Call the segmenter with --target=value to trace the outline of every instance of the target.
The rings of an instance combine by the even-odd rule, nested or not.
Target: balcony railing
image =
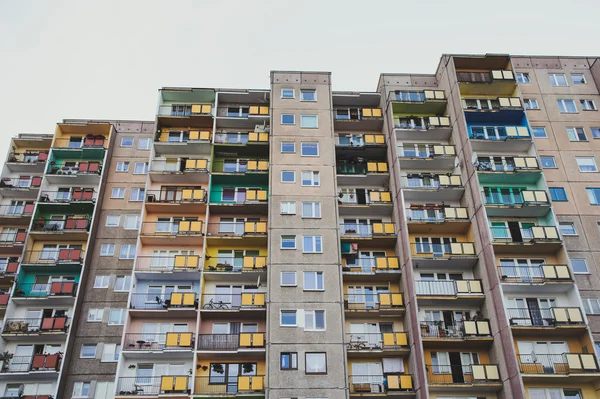
[[[374,174],[389,173],[388,166],[386,162],[374,161],[359,161],[355,162],[342,160],[337,160],[336,173],[340,175],[361,175]]]
[[[212,161],[212,172],[221,173],[241,174],[250,173],[267,173],[269,169],[269,159],[236,159],[231,161],[219,160]]]
[[[239,187],[237,190],[211,190],[210,193],[211,203],[222,204],[242,205],[253,204],[268,204],[268,191],[265,189],[252,189],[244,188],[240,191]]]
[[[165,131],[159,131],[158,136],[157,142],[164,144],[178,144],[192,142],[209,142],[212,138],[212,132],[208,130],[200,131],[202,130],[174,130],[162,129]]]
[[[199,220],[184,220],[182,221],[169,221],[147,222],[142,222],[141,235],[144,236],[175,236],[198,235],[203,235],[203,221]]]
[[[508,206],[547,205],[549,204],[548,196],[544,190],[524,190],[519,193],[499,193],[481,192],[486,205]]]
[[[23,298],[36,298],[59,297],[74,297],[76,294],[78,284],[72,281],[56,281],[58,282],[46,283],[19,283],[14,293],[14,297]]]
[[[496,80],[505,81],[515,81],[514,74],[511,70],[490,70],[492,71],[480,72],[457,72],[457,78],[458,82],[463,83],[491,83]]]
[[[48,219],[40,218],[34,221],[32,225],[32,231],[54,232],[73,231],[88,231],[91,223],[91,220],[87,218],[72,218],[68,217],[64,219]]]
[[[438,385],[467,384],[490,383],[500,383],[498,365],[493,364],[465,365],[433,365],[426,365],[428,383]]]
[[[503,141],[510,139],[530,139],[531,137],[528,128],[523,126],[472,126],[471,131],[470,138],[476,140]]]
[[[9,217],[31,216],[36,205],[32,202],[29,203],[27,203],[16,205],[17,204],[5,205],[0,205],[0,216]]]
[[[18,189],[35,188],[39,188],[41,184],[42,180],[42,176],[32,176],[34,177],[22,178],[2,178],[0,181],[0,188],[13,188]]]
[[[99,162],[80,162],[76,165],[72,166],[61,164],[60,163],[56,164],[51,163],[47,171],[47,174],[54,175],[100,175],[102,172],[102,164]]]
[[[523,354],[517,355],[518,357],[521,373],[526,374],[555,374],[586,373],[599,373],[597,358],[592,354],[567,353],[557,354],[533,354]]]
[[[27,235],[27,230],[21,229],[16,232],[12,232],[12,230],[5,231],[7,230],[0,231],[0,246],[19,246],[23,245]]]
[[[195,309],[198,305],[198,295],[193,292],[174,292],[165,294],[143,293],[135,293],[131,294],[130,309],[154,310],[177,309],[183,309],[188,308]]]
[[[174,162],[162,159],[153,159],[150,165],[150,172],[166,173],[189,172],[208,172],[208,159],[179,159]]]
[[[559,307],[545,308],[533,307],[531,308],[507,308],[507,314],[511,325],[520,326],[553,327],[560,325],[570,325],[585,324],[581,310],[579,308]]]
[[[406,211],[408,221],[413,222],[438,223],[442,223],[446,221],[469,221],[467,208],[457,207],[447,207],[441,208],[437,209],[429,208],[423,208],[419,209],[415,208],[407,208]]]
[[[166,203],[170,204],[181,203],[206,203],[206,193],[205,189],[198,187],[179,187],[171,189],[146,191],[146,203]]]
[[[211,116],[212,108],[213,108],[212,104],[173,104],[171,105],[168,104],[164,105],[160,105],[158,115],[161,116],[186,117],[193,116],[198,116],[202,115]]]
[[[200,263],[200,255],[174,255],[172,256],[137,256],[135,269],[138,271],[162,272],[167,271],[183,271],[198,270]]]
[[[59,371],[62,359],[62,354],[57,353],[55,354],[38,354],[31,356],[20,356],[8,355],[8,360],[3,360],[3,367],[0,367],[0,373],[16,373],[18,372],[23,373],[43,371]]]
[[[396,234],[396,230],[395,223],[389,222],[365,224],[347,222],[340,225],[340,234],[344,237],[368,238],[386,236],[392,236]]]
[[[346,345],[348,350],[356,350],[360,351],[391,349],[407,348],[408,346],[407,334],[404,332],[381,332],[379,333],[346,333]]]
[[[220,132],[215,134],[214,139],[214,144],[231,145],[261,144],[268,144],[269,138],[269,132],[256,132],[240,133]]]
[[[147,395],[172,394],[178,393],[183,394],[190,394],[190,377],[187,375],[167,375],[155,377],[119,377],[118,381],[116,393],[121,396]]]
[[[528,228],[524,228],[512,229],[507,227],[491,226],[492,235],[494,242],[499,242],[516,243],[546,241],[558,242],[560,239],[556,227],[550,226],[535,226]]]
[[[218,294],[212,293],[202,294],[202,308],[206,310],[233,310],[248,309],[265,308],[265,300],[266,294],[263,292],[244,292],[246,293],[234,294]]]
[[[6,319],[4,327],[3,334],[20,335],[33,334],[48,333],[67,332],[71,321],[65,316],[56,316],[54,317],[32,318],[20,319],[12,318]]]
[[[103,135],[88,135],[85,137],[63,138],[56,138],[53,143],[53,148],[68,149],[95,148],[100,148],[104,147],[106,139]]]
[[[368,191],[368,195],[365,199],[366,204],[392,204],[391,192],[387,191],[378,191],[374,190],[372,191]],[[354,191],[342,191],[338,196],[338,200],[341,205],[351,205],[358,204],[358,199]]]
[[[477,171],[484,172],[500,172],[498,173],[515,172],[529,170],[540,170],[536,157],[514,157],[510,163],[498,163],[490,161],[477,161],[474,165]]]
[[[237,118],[260,117],[265,118],[269,117],[269,105],[257,105],[245,104],[243,105],[221,106],[217,108],[217,115],[222,117]]]
[[[247,349],[258,348],[264,348],[265,344],[265,332],[255,332],[253,333],[227,334],[200,334],[198,342],[198,350],[213,351],[235,351],[241,348]]]
[[[265,390],[265,375],[241,376],[235,376],[227,377],[224,375],[216,375],[208,377],[195,377],[194,394],[205,395],[220,395],[253,394],[263,394]]]
[[[125,334],[124,346],[124,350],[133,351],[152,351],[175,350],[194,350],[194,333],[190,332],[171,332],[169,333],[129,333]]]
[[[548,265],[544,264],[537,266],[514,266],[510,265],[502,266],[498,266],[499,271],[502,281],[506,282],[529,283],[540,283],[548,281],[572,281],[572,277],[567,265]]]
[[[412,376],[405,374],[388,374],[384,375],[348,375],[350,394],[391,394],[395,392],[409,392],[414,390]]]
[[[377,146],[384,146],[386,142],[385,141],[385,136],[381,134],[355,134],[350,137],[347,135],[339,135],[337,138],[336,146],[344,148],[359,148]]]
[[[422,242],[420,243],[410,243],[411,251],[412,256],[416,258],[435,259],[441,259],[453,257],[473,257],[477,256],[475,249],[474,243],[470,242],[448,242],[442,243]]]
[[[408,189],[424,189],[437,190],[441,188],[449,187],[451,188],[463,186],[461,176],[448,174],[446,175],[428,175],[424,174],[422,175],[411,175],[402,177],[403,188]]]
[[[11,152],[7,162],[12,163],[23,163],[27,164],[30,163],[32,164],[40,162],[45,162],[48,158],[48,152],[38,151],[34,151],[32,152]]]
[[[238,257],[227,257],[219,256],[205,261],[205,270],[212,272],[248,272],[265,270],[267,266],[267,256],[245,256],[240,258]]]
[[[376,294],[364,293],[355,293],[344,295],[344,308],[347,310],[381,310],[398,309],[404,307],[403,296],[399,293],[380,293]]]
[[[371,274],[377,272],[389,272],[400,271],[399,266],[399,258],[395,256],[389,257],[356,257],[354,263],[348,263],[348,259],[346,257],[346,263],[343,270],[345,272],[349,272],[355,274]]]
[[[63,191],[42,191],[40,197],[40,203],[66,203],[71,202],[94,201],[97,199],[97,194],[94,189],[88,188],[82,189],[73,189],[67,192]]]
[[[246,221],[244,222],[230,222],[208,223],[208,228],[207,233],[209,236],[224,237],[239,237],[246,236],[267,235],[267,221]]]
[[[454,145],[422,145],[416,146],[406,145],[399,148],[399,157],[404,158],[409,158],[432,159],[436,157],[454,157],[456,154]]]
[[[483,294],[481,280],[438,280],[434,281],[424,280],[415,280],[416,295],[433,296],[482,296]]]
[[[50,265],[61,264],[82,263],[85,253],[82,249],[62,248],[55,248],[38,251],[25,251],[22,262],[24,264],[39,264]]]
[[[18,257],[10,257],[6,263],[4,263],[0,264],[0,276],[14,275],[17,271],[19,266],[19,261]]]
[[[382,112],[380,108],[336,108],[334,111],[335,120],[340,121],[349,121],[382,118]]]
[[[472,337],[491,337],[489,321],[483,320],[471,320],[455,321],[451,323],[439,320],[441,321],[421,321],[420,324],[421,331],[423,338],[435,338],[444,339],[448,338],[453,339],[462,339]]]

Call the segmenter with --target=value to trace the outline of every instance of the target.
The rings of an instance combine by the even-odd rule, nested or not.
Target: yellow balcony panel
[[[381,131],[383,124],[383,112],[381,108],[371,107],[354,107],[350,108],[346,107],[336,107],[334,110],[334,129],[338,130],[353,131]]]
[[[452,323],[448,323],[443,321],[420,321],[421,334],[424,346],[431,348],[445,348],[450,342],[462,342],[470,347],[477,348],[486,348],[490,346],[493,341],[489,320],[466,320],[464,321],[456,321]]]
[[[350,397],[370,397],[411,398],[415,396],[414,385],[412,375],[406,374],[388,374],[382,375],[355,375],[353,374],[348,376],[349,380]]]

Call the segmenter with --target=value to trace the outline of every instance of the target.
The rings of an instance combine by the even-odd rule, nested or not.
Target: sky
[[[0,0],[0,115],[3,125],[0,131],[0,158],[7,152],[11,137],[19,133],[52,133],[56,123],[66,118],[154,120],[158,89],[165,86],[248,88],[268,88],[270,70],[310,70],[331,71],[334,90],[375,91],[380,72],[434,73],[442,53],[491,53],[569,55],[600,55],[597,26],[600,13],[600,0],[503,0],[498,2],[462,0],[300,0],[186,0],[166,1],[144,0]]]

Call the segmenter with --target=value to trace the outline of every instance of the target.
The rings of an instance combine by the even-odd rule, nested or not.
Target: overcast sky
[[[138,0],[39,0],[0,0],[0,114],[3,124],[0,135],[0,159],[4,159],[10,137],[21,132],[52,133],[56,122],[66,118],[154,119],[158,88],[164,86],[269,88],[269,70],[280,69],[332,71],[334,89],[374,91],[380,72],[405,72],[434,73],[441,53],[494,53],[572,55],[600,55],[598,36],[600,0],[505,0],[501,1],[425,0],[341,0],[337,1],[235,0]]]

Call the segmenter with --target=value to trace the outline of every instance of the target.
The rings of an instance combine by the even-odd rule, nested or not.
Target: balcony
[[[360,216],[366,214],[377,216],[387,216],[391,215],[393,207],[393,202],[391,192],[387,191],[372,190],[366,189],[347,189],[341,188],[338,199],[339,212],[340,216]]]
[[[534,335],[538,337],[541,335],[554,334],[558,333],[562,337],[566,334],[580,334],[586,331],[587,327],[582,313],[580,309],[575,307],[553,307],[551,308],[527,307],[521,308],[507,308],[506,310],[509,321],[513,331],[513,335]]]
[[[350,396],[384,397],[411,397],[415,396],[413,384],[412,376],[407,374],[388,374],[384,375],[349,375],[349,384]]]
[[[24,203],[20,200],[18,204],[4,205],[0,205],[0,220],[3,224],[14,225],[29,225],[32,214],[35,207],[35,202],[31,201]]]
[[[10,257],[6,263],[4,263],[0,264],[0,279],[4,278],[8,278],[12,281],[19,267],[19,258],[17,257]]]
[[[27,231],[24,229],[6,228],[0,231],[0,254],[13,254],[17,252],[19,253],[22,251],[26,237],[27,237]]]
[[[600,371],[598,366],[598,362],[594,354],[586,353],[539,354],[534,353],[530,354],[517,354],[521,374],[523,379],[528,382],[558,382],[556,378],[570,377],[568,381],[577,382],[596,382],[600,377]]]
[[[468,216],[467,209],[462,207],[426,206],[415,205],[410,208],[406,209],[406,217],[410,233],[428,233],[432,230],[432,225],[436,225],[435,229],[436,233],[464,233],[470,228],[470,220]]]
[[[396,243],[397,232],[395,223],[389,222],[373,223],[367,224],[351,222],[346,222],[339,225],[341,239],[345,241],[354,241],[358,240],[363,241],[371,241],[378,244],[387,244],[392,245]]]
[[[234,352],[234,358],[239,353],[243,353],[246,358],[254,352],[260,357],[264,358],[265,347],[266,343],[264,332],[255,332],[253,333],[227,334],[200,334],[198,341],[198,350],[208,352]],[[223,357],[224,353],[218,356]]]
[[[269,142],[269,133],[265,131],[266,132],[250,132],[246,133],[230,132],[223,131],[215,133],[214,138],[214,145],[233,146],[241,146],[264,145],[268,146]]]
[[[460,305],[467,305],[480,304],[485,298],[483,291],[481,280],[468,280],[415,280],[415,287],[416,295],[420,304],[427,305],[432,305],[439,304],[439,301],[451,300],[453,304]]]
[[[518,110],[523,112],[523,106],[519,97],[500,97],[496,98],[490,98],[468,99],[470,98],[463,99],[463,108],[466,113],[484,113],[489,112],[512,111]]]
[[[55,155],[73,158],[83,159],[89,157],[99,159],[103,159],[109,140],[104,135],[96,134],[89,134],[85,136],[59,137],[55,138],[52,145],[53,153]]]
[[[265,392],[265,376],[261,375],[254,375],[252,376],[239,376],[226,379],[226,376],[201,376],[195,377],[194,391],[194,395],[209,396],[264,396]]]
[[[392,102],[392,108],[394,114],[400,113],[405,114],[429,114],[427,113],[440,114],[446,110],[447,101],[445,93],[443,90],[425,90],[423,91],[397,91],[390,93],[388,100]]]
[[[353,131],[381,131],[383,124],[383,119],[382,110],[379,108],[343,108],[334,108],[334,129],[338,130]]]
[[[197,159],[183,158],[181,159],[153,159],[150,164],[149,177],[152,182],[167,183],[185,183],[189,184],[200,183],[207,184],[209,179],[208,159]]]
[[[426,364],[427,380],[430,391],[451,390],[459,390],[470,391],[475,388],[481,391],[496,391],[501,389],[503,385],[501,378],[500,380],[498,365],[494,364],[452,365],[436,365]]]
[[[198,273],[201,266],[201,262],[200,255],[173,255],[169,256],[137,256],[135,266],[138,277],[146,279],[154,279],[159,277],[155,274],[160,272],[160,279],[168,279],[171,277],[177,281],[184,277],[178,273]]]
[[[143,222],[141,227],[140,236],[141,242],[146,245],[173,245],[175,241],[179,245],[194,245],[199,246],[203,244],[204,226],[204,222],[200,220],[183,220],[179,221],[171,221]]]
[[[261,104],[241,104],[237,105],[231,104],[224,106],[218,107],[217,112],[217,126],[225,128],[235,128],[248,129],[253,128],[257,125],[265,124],[269,122],[270,116],[270,107],[268,102]]]
[[[73,305],[78,288],[78,284],[73,281],[56,281],[49,283],[18,283],[12,299],[16,304],[31,305],[41,305],[45,306],[64,305]]]
[[[210,203],[211,211],[218,213],[226,213],[230,214],[235,213],[252,214],[250,213],[264,214],[268,214],[268,193],[267,189],[260,189],[237,187],[227,189],[210,191]]]
[[[367,314],[375,314],[379,313],[383,316],[398,316],[404,314],[405,308],[402,293],[356,293],[354,294],[348,294],[344,295],[344,306],[346,317],[363,317]]]
[[[489,192],[491,191],[482,192],[483,201],[485,205],[488,216],[526,217],[541,217],[547,214],[550,210],[550,202],[545,191],[541,190],[523,190],[516,193],[517,189],[501,189],[501,192]]]
[[[219,256],[205,260],[204,277],[205,281],[244,281],[255,280],[259,275],[263,278],[266,278],[267,264],[267,256],[261,256],[227,257]]]
[[[167,312],[173,312],[172,317],[195,317],[198,306],[198,294],[191,292],[173,292],[164,294],[142,293],[131,293],[130,311],[133,315],[148,316],[164,317]]]
[[[450,342],[464,342],[470,347],[475,347],[480,348],[489,346],[494,339],[491,333],[489,321],[485,320],[466,320],[450,322],[439,321],[420,321],[421,334],[424,345],[428,347],[444,348]]]
[[[461,94],[480,95],[491,95],[508,96],[512,95],[516,87],[516,82],[514,74],[511,70],[503,70],[497,69],[484,72],[457,71],[456,74]]]
[[[269,159],[243,159],[237,158],[235,159],[226,159],[214,160],[212,166],[212,174],[236,175],[257,174],[268,174],[269,168]]]
[[[37,199],[38,191],[42,181],[42,176],[24,177],[20,178],[2,178],[0,181],[0,193],[3,197],[8,198],[31,199]]]
[[[355,157],[349,161],[340,159],[336,160],[336,165],[337,181],[338,185],[358,186],[371,185],[381,186],[385,184],[389,181],[389,171],[387,163],[384,161],[367,161],[360,157]]]
[[[12,354],[8,354],[8,360],[2,360],[2,367],[0,367],[0,373],[4,374],[21,373],[35,375],[39,372],[44,372],[44,374],[51,372],[59,372],[61,365],[63,356],[59,353],[54,354],[36,354],[32,356],[15,356]],[[11,379],[15,377],[7,377]]]
[[[531,285],[543,285],[548,284],[553,287],[564,285],[571,286],[573,281],[568,265],[555,265],[541,264],[543,265],[519,266],[508,265],[498,266],[499,274],[502,282],[505,283],[504,290],[517,292],[518,288],[511,289],[508,284],[521,284],[526,285],[526,290],[531,290]]]
[[[60,205],[76,203],[78,204],[89,203],[95,203],[97,199],[97,192],[92,188],[75,188],[69,191],[42,191],[39,200],[39,204],[62,204]]]
[[[357,357],[372,357],[377,354],[383,354],[387,356],[392,355],[400,355],[407,354],[410,350],[409,348],[407,334],[404,332],[391,332],[381,333],[346,333],[346,347],[348,356]]]
[[[537,161],[536,157],[511,157],[502,162],[486,161],[478,160],[474,166],[478,173],[479,183],[486,184],[514,184],[518,183],[523,184],[535,184],[541,178],[541,170]]]
[[[210,125],[200,129],[170,128],[162,127],[158,129],[156,139],[154,146],[155,153],[159,156],[164,155],[179,155],[183,154],[193,156],[206,155],[210,155],[212,148],[211,144],[212,138],[212,121]]]
[[[128,358],[144,358],[143,354],[153,352],[168,353],[169,358],[187,358],[193,351],[195,346],[194,333],[190,332],[171,332],[169,333],[126,333],[124,339],[124,344],[123,351],[134,352],[131,356],[127,355]]]
[[[491,226],[491,235],[495,253],[529,253],[533,252],[540,253],[554,253],[561,247],[562,243],[556,227],[550,226],[535,226],[527,228],[494,226]]]
[[[259,311],[264,311],[266,308],[266,293],[262,292],[246,292],[238,294],[218,294],[212,293],[206,294],[202,294],[202,310],[211,312],[238,311],[250,310]]]
[[[403,141],[422,140],[434,142],[448,141],[451,138],[452,128],[449,117],[445,116],[394,116],[394,130],[398,141]]]
[[[527,151],[530,146],[532,141],[530,133],[528,128],[524,126],[505,126],[507,125],[493,126],[488,125],[486,126],[470,126],[471,132],[469,136],[471,140],[471,146],[474,151],[499,152],[520,152]]]
[[[427,241],[419,243],[409,243],[413,265],[427,269],[441,268],[470,269],[478,262],[478,256],[473,242],[432,242]]]
[[[88,236],[89,229],[92,221],[87,217],[66,217],[63,219],[47,219],[43,217],[38,217],[32,224],[30,234],[37,236],[41,235],[48,236],[48,239],[52,239],[86,241]],[[61,215],[54,215],[59,217]]]
[[[399,148],[399,163],[401,168],[410,169],[427,170],[431,169],[440,170],[450,170],[454,168],[456,161],[456,154],[454,145],[418,145],[405,144]]]
[[[87,161],[83,162],[73,161],[51,161],[46,173],[46,178],[48,182],[52,184],[71,185],[72,187],[84,185],[98,185],[100,182],[100,177],[102,173],[102,163],[98,161]]]
[[[420,174],[410,174],[401,177],[401,184],[403,191],[405,200],[412,201],[423,201],[439,203],[446,201],[458,201],[462,196],[464,192],[464,188],[461,176],[457,174],[434,174],[422,173]]]
[[[171,398],[189,398],[191,391],[190,377],[186,375],[184,376],[170,376],[148,377],[122,377],[118,378],[117,388],[116,393],[117,397],[126,396],[124,397],[141,395],[159,398],[159,395],[167,395]]]
[[[0,289],[0,310],[2,314],[2,318],[4,315],[4,311],[5,311],[9,301],[10,297],[11,288],[3,288],[5,289]]]
[[[390,279],[398,279],[398,277],[401,272],[399,265],[399,258],[395,256],[389,256],[387,257],[359,257],[355,258],[353,263],[349,263],[348,257],[344,258],[342,270],[344,281],[358,281],[363,282],[367,280],[370,281],[387,281]]]
[[[207,238],[212,245],[233,245],[241,243],[253,246],[260,245],[258,246],[267,245],[267,221],[247,221],[243,222],[230,222],[208,223]]]
[[[203,214],[206,209],[206,205],[207,197],[205,188],[191,186],[189,187],[183,187],[169,186],[159,190],[146,191],[145,206],[148,212],[167,213],[171,212],[175,213],[179,212],[184,213],[196,213]]]
[[[24,268],[33,267],[58,267],[58,270],[65,271],[79,272],[85,256],[85,251],[77,248],[56,248],[37,251],[26,251],[23,255],[21,263]],[[40,271],[43,269],[35,269]]]
[[[48,151],[27,151],[25,152],[11,152],[6,163],[7,169],[15,173],[43,173],[45,163],[48,158]]]
[[[66,316],[57,316],[51,317],[18,319],[12,318],[6,319],[2,335],[4,339],[8,340],[14,337],[23,337],[44,335],[44,339],[48,340],[50,335],[57,335],[61,336],[69,331],[70,321]]]
[[[172,118],[178,120],[175,118],[189,118],[189,121],[185,119],[185,123],[191,122],[195,118],[212,120],[212,115],[213,107],[212,103],[208,103],[204,102],[200,103],[190,103],[180,102],[177,104],[160,104],[157,116],[162,120]],[[187,93],[182,94],[180,93],[177,94],[182,95],[189,94]],[[163,93],[163,98],[164,96],[166,93]],[[184,124],[184,121],[180,122]]]

